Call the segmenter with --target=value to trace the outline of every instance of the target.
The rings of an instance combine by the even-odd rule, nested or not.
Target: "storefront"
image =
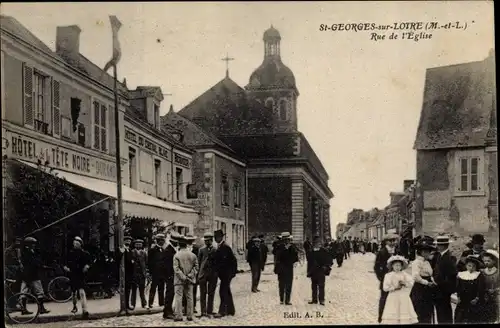
[[[50,138],[18,127],[10,128],[8,123],[3,136],[6,148],[3,153],[10,159],[14,159],[21,164],[34,168],[39,168],[38,162],[47,163],[49,167],[53,169],[51,173],[73,185],[80,187],[89,192],[100,195],[102,199],[109,197],[109,201],[99,205],[99,209],[107,211],[109,222],[109,227],[113,227],[117,196],[116,177],[116,165],[112,156]],[[168,224],[177,223],[183,226],[193,226],[199,216],[195,210],[150,196],[122,184],[123,208],[125,216],[143,218],[153,218],[161,220]],[[115,243],[110,233],[109,247],[112,251]],[[127,162],[122,159],[122,166]],[[60,219],[54,217],[54,221]]]

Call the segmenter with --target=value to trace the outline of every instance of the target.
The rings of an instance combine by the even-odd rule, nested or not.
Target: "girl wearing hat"
[[[485,292],[485,281],[484,276],[479,269],[482,264],[481,257],[477,255],[470,255],[466,257],[465,262],[466,271],[459,272],[457,278],[457,306],[455,312],[455,323],[479,323],[483,321],[483,314],[482,307],[484,302]]]
[[[413,307],[412,301],[409,296],[410,289],[413,285],[413,280],[411,276],[403,270],[407,269],[408,264],[407,260],[402,256],[398,255],[392,255],[387,262],[387,265],[390,271],[385,275],[383,283],[383,290],[388,293],[386,304],[383,311],[381,324],[411,324],[418,323],[418,317]]]
[[[417,314],[419,323],[431,324],[434,310],[433,299],[434,288],[436,284],[432,278],[433,270],[430,262],[431,252],[435,250],[432,238],[423,237],[422,239],[419,239],[415,246],[416,252],[415,260],[412,263],[412,277],[415,282],[411,291],[410,296],[415,310]]]
[[[485,299],[483,311],[483,322],[493,323],[497,322],[499,318],[499,290],[500,288],[498,268],[499,259],[499,255],[497,251],[489,249],[483,255],[483,261],[486,268],[481,271],[484,275],[485,279]]]

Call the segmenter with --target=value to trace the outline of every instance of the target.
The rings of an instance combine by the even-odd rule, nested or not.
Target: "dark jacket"
[[[266,244],[265,243],[261,243],[260,247],[261,257],[261,267],[262,269],[265,267],[267,260],[267,258],[269,250]]]
[[[70,275],[83,275],[83,270],[86,265],[90,266],[92,263],[92,258],[89,252],[85,250],[81,249],[71,249],[68,254],[68,258],[67,265],[70,270]]]
[[[205,281],[210,278],[216,275],[217,273],[215,269],[215,257],[216,249],[212,247],[209,248],[205,246],[198,251],[198,262],[199,266],[198,277],[198,281]]]
[[[435,259],[433,271],[433,276],[435,281],[437,285],[436,290],[436,297],[448,297],[455,292],[456,288],[457,270],[456,264],[457,262],[456,258],[448,250],[445,254],[441,255],[438,251],[435,255]]]
[[[21,262],[23,266],[23,271],[22,269],[21,276],[22,280],[28,283],[34,281],[39,280],[40,276],[39,274],[43,266],[43,262],[41,257],[39,253],[35,250],[31,250],[25,247],[21,252]]]
[[[216,270],[220,279],[232,279],[236,275],[237,271],[237,261],[232,250],[230,246],[225,243],[227,242],[222,242],[218,247],[215,253],[214,261]]]
[[[147,253],[145,250],[139,249],[141,250],[133,249],[131,252],[133,263],[133,277],[135,278],[142,279],[146,277],[147,269],[147,265],[148,261],[147,257]]]
[[[247,261],[249,264],[253,263],[257,263],[261,264],[262,263],[261,256],[261,247],[254,244],[253,244],[249,246],[247,254]]]
[[[276,257],[277,259],[275,267],[275,273],[280,274],[293,273],[293,264],[299,261],[298,257],[298,253],[295,246],[293,244],[287,248],[283,245],[278,247],[276,253]]]
[[[167,279],[169,272],[173,272],[173,266],[172,262],[173,260],[173,256],[169,250],[168,251],[169,246],[163,248],[158,245],[154,245],[148,252],[148,267],[151,274],[154,279]]]
[[[309,258],[307,264],[307,277],[315,277],[325,275],[329,275],[331,270],[332,260],[331,256],[325,248],[321,247],[318,251],[311,250]]]
[[[384,278],[387,272],[388,272],[387,261],[392,255],[393,254],[390,254],[386,247],[382,247],[378,253],[377,253],[374,266],[374,271],[378,280],[379,280],[380,284],[380,289],[382,289],[382,286]]]

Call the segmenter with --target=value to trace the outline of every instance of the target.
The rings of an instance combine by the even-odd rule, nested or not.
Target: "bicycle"
[[[38,318],[41,308],[40,304],[35,296],[29,293],[20,292],[18,293],[14,293],[12,287],[16,280],[10,279],[4,279],[4,302],[5,300],[4,308],[4,312],[8,319],[13,322],[19,324],[27,324],[32,322]]]
[[[49,269],[55,272],[57,276],[51,279],[47,285],[47,296],[53,301],[57,303],[64,303],[69,302],[72,298],[72,294],[70,282],[70,279],[61,273],[62,271],[60,265],[55,266],[57,267],[52,267],[46,266],[43,268]]]

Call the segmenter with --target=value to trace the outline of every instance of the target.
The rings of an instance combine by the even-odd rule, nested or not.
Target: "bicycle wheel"
[[[64,303],[70,301],[72,297],[71,287],[69,278],[64,276],[60,276],[53,279],[49,282],[48,289],[48,294],[51,300],[58,303]]]
[[[31,294],[27,293],[17,293],[8,298],[7,302],[5,306],[5,313],[8,318],[13,322],[19,324],[25,324],[30,323],[36,319],[37,319],[40,313],[40,305],[36,297]]]

